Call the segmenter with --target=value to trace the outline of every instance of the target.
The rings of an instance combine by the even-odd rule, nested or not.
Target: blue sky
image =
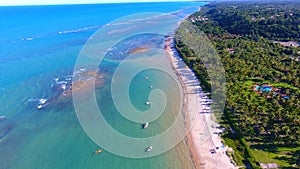
[[[96,3],[108,3],[127,2],[154,2],[173,1],[189,1],[187,0],[1,0],[0,2],[0,6],[13,5],[38,5],[57,4],[79,4]]]

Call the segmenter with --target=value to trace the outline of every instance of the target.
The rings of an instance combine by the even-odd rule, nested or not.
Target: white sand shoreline
[[[186,133],[188,133],[187,140],[192,157],[195,165],[197,169],[201,168],[214,169],[233,169],[238,168],[232,163],[230,158],[226,153],[227,147],[223,146],[221,136],[212,133],[219,132],[219,129],[215,128],[218,124],[214,121],[214,116],[211,112],[209,106],[207,106],[208,102],[210,101],[207,96],[202,90],[198,81],[195,75],[191,69],[186,66],[182,60],[174,47],[174,38],[169,38],[166,42],[166,52],[169,57],[172,66],[179,79],[181,84],[184,89],[184,108],[186,124],[186,130],[192,129]],[[211,149],[215,151],[215,153],[211,153]]]

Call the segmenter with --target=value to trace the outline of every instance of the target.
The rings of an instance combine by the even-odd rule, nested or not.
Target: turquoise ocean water
[[[68,97],[62,97],[62,89],[66,89],[70,83],[75,62],[81,49],[90,36],[104,25],[120,17],[137,13],[146,12],[179,13],[181,17],[193,12],[205,3],[195,2],[171,2],[169,3],[141,3],[119,4],[75,5],[45,6],[34,6],[0,7],[0,122],[0,169],[58,169],[62,168],[123,169],[146,169],[169,168],[175,169],[186,168],[194,168],[189,153],[184,141],[173,149],[161,155],[144,159],[134,159],[117,156],[104,150],[101,154],[94,155],[93,152],[101,147],[92,141],[83,130],[78,120],[72,103],[72,99]],[[154,135],[167,129],[174,119],[173,114],[166,115],[154,122],[153,128],[149,128],[148,133],[136,127],[118,114],[109,95],[111,78],[116,62],[106,62],[103,71],[104,80],[100,82],[100,87],[96,88],[98,103],[103,106],[105,118],[114,128],[127,135],[138,137],[146,137]],[[156,77],[150,82],[144,81],[142,77],[153,75],[154,71],[144,72],[137,76],[136,81],[130,89],[131,99],[135,107],[143,112],[144,106],[139,107],[148,96],[149,90],[144,90],[150,86],[154,89],[167,86],[168,82],[159,83],[161,78],[166,78],[158,72]],[[172,94],[174,88],[165,87],[166,93]],[[174,97],[173,104],[179,103],[181,98]],[[151,35],[138,38],[149,39]],[[166,111],[173,112],[172,106]],[[38,105],[43,105],[42,109],[38,109]],[[156,44],[160,46],[160,40]]]

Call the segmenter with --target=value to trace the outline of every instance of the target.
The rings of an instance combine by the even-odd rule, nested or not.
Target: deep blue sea
[[[135,3],[113,4],[69,5],[35,6],[18,6],[0,7],[0,144],[0,169],[58,169],[63,168],[132,169],[156,169],[160,168],[181,169],[194,168],[187,147],[183,141],[177,147],[161,155],[149,158],[141,159],[126,158],[113,154],[108,151],[95,155],[94,151],[102,148],[91,140],[83,130],[77,118],[71,99],[61,95],[69,95],[66,91],[69,86],[76,60],[83,46],[94,33],[103,26],[121,17],[138,13],[150,12],[173,13],[183,18],[188,14],[196,11],[206,3],[199,2],[170,2],[166,3]],[[119,115],[107,113],[105,117],[117,129],[126,134],[144,136],[139,130],[135,131],[134,127]],[[96,88],[98,102],[102,103],[108,112],[116,112],[115,108],[111,107],[111,100],[106,97],[107,91],[106,84],[98,83],[104,87]],[[153,79],[152,83],[138,83],[131,92],[134,98],[146,97],[142,88],[151,85],[154,89],[157,82]],[[168,120],[174,120],[171,115],[154,122],[157,128],[149,129],[150,135],[155,135],[160,130],[169,125]],[[113,69],[115,62],[109,62],[105,65],[107,69],[102,71],[104,78],[109,79]],[[137,106],[141,99],[136,99]],[[156,39],[156,37],[139,37]],[[151,76],[144,72],[143,76]],[[158,73],[158,79],[163,77]],[[82,68],[81,72],[87,71]],[[171,93],[173,89],[169,89]]]

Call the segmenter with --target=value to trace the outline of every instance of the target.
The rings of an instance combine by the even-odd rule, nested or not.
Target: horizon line
[[[0,7],[6,7],[23,6],[51,6],[68,5],[89,5],[106,4],[116,4],[133,3],[157,3],[174,2],[211,2],[212,0],[179,0],[174,0],[154,1],[148,0],[150,1],[137,1],[119,2],[101,2],[97,3],[93,2],[89,3],[67,3],[45,4],[10,4],[4,5],[0,4]]]

